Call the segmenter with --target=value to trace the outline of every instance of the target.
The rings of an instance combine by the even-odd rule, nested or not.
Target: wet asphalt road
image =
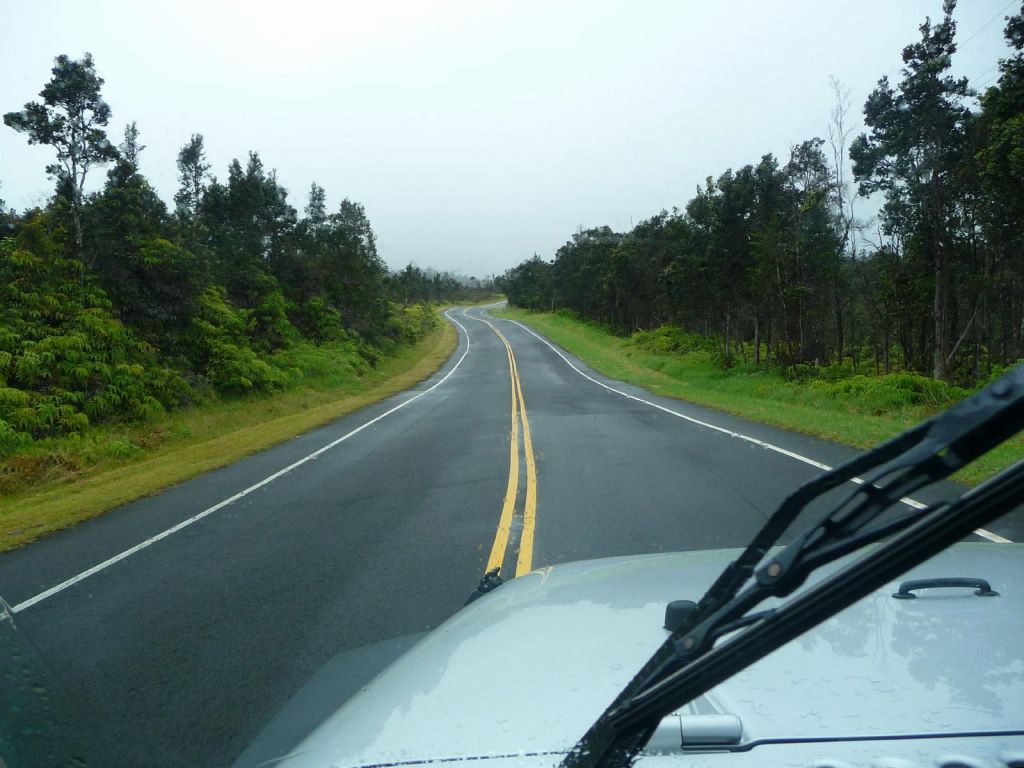
[[[438,374],[417,387],[308,434],[0,557],[0,594],[17,609],[16,622],[28,634],[105,744],[116,764],[128,766],[230,765],[309,678],[339,653],[435,627],[461,606],[484,570],[495,539],[510,472],[512,382],[505,344],[475,309],[450,313],[459,324],[460,346]],[[525,535],[532,539],[534,567],[610,555],[742,546],[788,492],[822,470],[792,456],[685,419],[608,390],[596,381],[699,420],[829,465],[854,455],[849,449],[664,398],[605,379],[510,321],[491,319],[512,346],[536,461],[536,519],[523,527],[528,481],[525,461],[518,461],[516,505],[503,572],[512,572]],[[233,497],[382,415],[356,434],[175,532],[34,603],[46,591]],[[1016,514],[989,526],[991,532],[1016,541],[1024,539],[1024,516]]]

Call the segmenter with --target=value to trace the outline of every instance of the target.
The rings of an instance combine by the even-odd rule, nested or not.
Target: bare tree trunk
[[[755,312],[754,321],[754,359],[756,367],[760,367],[761,357],[761,352],[760,347],[761,343],[760,336],[760,325],[758,316]]]
[[[956,353],[970,330],[977,314],[977,304],[973,313],[963,331],[945,361],[945,366],[948,366],[954,358]]]
[[[847,116],[851,107],[850,96],[851,90],[843,87],[838,79],[831,77],[830,81],[834,97],[833,106],[827,130],[833,157],[834,187],[835,200],[843,227],[843,232],[839,252],[839,266],[841,271],[845,255],[849,247],[852,262],[856,253],[856,240],[851,241],[855,224],[852,196],[847,196],[846,164],[848,157],[848,141],[854,130],[848,123]],[[845,354],[844,315],[841,291],[841,274],[837,272],[834,278],[833,295],[835,310],[837,351],[839,365],[843,363]]]
[[[834,288],[833,293],[835,309],[837,351],[838,363],[841,365],[843,361],[845,352],[844,323],[843,320],[843,311],[840,285],[841,281],[838,273],[834,280]]]
[[[731,356],[730,341],[730,332],[731,328],[730,324],[731,316],[729,307],[727,307],[725,321],[725,361],[727,362]]]
[[[799,362],[804,362],[806,354],[805,351],[805,333],[803,311],[803,302],[800,300],[797,307],[798,329],[798,350]]]
[[[935,287],[933,301],[934,340],[934,351],[933,378],[937,380],[945,380],[947,368],[945,352],[946,342],[946,318],[945,307],[946,303],[945,280],[945,265],[943,255],[941,251],[934,256],[934,273]]]
[[[891,371],[890,353],[891,339],[891,308],[886,307],[886,316],[884,320],[883,343],[883,372],[888,375]]]
[[[74,254],[76,258],[81,259],[83,254],[83,237],[81,221],[81,205],[80,200],[72,201],[72,215],[73,231],[75,252]]]

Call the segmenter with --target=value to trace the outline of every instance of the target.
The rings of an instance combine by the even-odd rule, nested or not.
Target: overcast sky
[[[378,235],[381,254],[394,268],[409,262],[481,276],[502,271],[536,252],[547,258],[578,228],[606,224],[621,230],[659,210],[684,205],[705,177],[758,160],[766,151],[785,157],[791,144],[824,133],[832,101],[830,74],[851,88],[857,119],[865,97],[882,74],[898,74],[902,46],[920,37],[917,28],[926,15],[941,18],[941,0],[869,0],[778,2],[532,2],[425,2],[216,2],[72,2],[1,0],[5,32],[0,54],[0,113],[21,108],[47,82],[55,55],[93,53],[113,115],[110,134],[118,142],[125,122],[136,120],[145,146],[142,168],[167,202],[177,189],[175,154],[193,131],[203,133],[213,173],[224,179],[229,161],[257,149],[301,212],[311,181],[325,186],[332,209],[346,196],[362,202]],[[1002,0],[962,0],[956,12],[961,49],[953,65],[977,87],[994,81],[996,59],[1005,53],[1002,17],[1020,5]],[[17,209],[44,202],[52,189],[43,169],[52,157],[49,147],[29,147],[22,136],[0,125],[0,196]],[[104,180],[102,169],[93,175],[93,188]]]

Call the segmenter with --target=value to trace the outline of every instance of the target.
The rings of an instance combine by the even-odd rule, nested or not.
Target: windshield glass
[[[791,637],[747,669],[732,666],[705,689],[675,688],[686,665],[771,622],[746,616],[813,593],[856,544],[880,548],[1021,460],[1024,444],[1003,393],[919,445],[909,476],[865,462],[772,519],[791,494],[993,386],[1024,359],[1024,95],[1024,7],[1017,1],[861,3],[856,9],[742,4],[430,3],[130,6],[107,0],[86,4],[20,3],[5,9],[0,140],[0,589],[9,674],[0,677],[0,762],[11,768],[77,759],[114,766],[250,766],[308,753],[310,764],[370,765],[523,754],[557,764],[605,713],[648,739],[670,709],[739,718],[739,741],[1019,729],[1024,634],[1015,586],[1024,514],[1010,491],[993,495],[949,550],[892,573],[819,627]],[[750,594],[764,553],[794,543],[777,584]],[[699,739],[734,738],[732,721],[690,720]],[[923,586],[893,599],[903,580],[955,578],[986,581]]]

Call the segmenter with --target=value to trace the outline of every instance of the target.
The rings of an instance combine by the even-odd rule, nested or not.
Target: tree
[[[10,211],[6,207],[6,202],[0,197],[0,238],[9,236],[13,234],[14,228],[15,214],[12,208]]]
[[[373,329],[381,324],[387,311],[383,301],[383,280],[388,271],[376,248],[376,237],[362,204],[346,198],[340,204],[337,212],[329,216],[330,239],[323,270],[324,283],[329,296],[341,312],[346,326],[366,335],[373,335]]]
[[[982,316],[990,349],[997,342],[993,328],[998,327],[1001,363],[1005,365],[1024,354],[1024,330],[1016,320],[1024,307],[1024,173],[1024,3],[1021,10],[1007,20],[1004,34],[1013,54],[999,62],[1000,77],[997,84],[989,88],[981,97],[982,112],[976,124],[975,161],[984,203],[981,212],[982,228],[989,251],[986,264],[988,289],[997,299],[983,308]]]
[[[209,236],[217,281],[226,288],[231,299],[245,307],[255,307],[272,291],[279,287],[271,274],[285,247],[284,241],[296,223],[296,211],[287,202],[287,191],[278,184],[274,173],[267,173],[258,154],[250,151],[247,164],[244,168],[236,158],[229,166],[227,184],[213,180],[202,196],[201,221]]]
[[[322,229],[327,222],[326,191],[314,181],[311,185],[308,202],[304,209],[306,216],[306,221],[311,229],[316,230]]]
[[[27,134],[29,143],[53,146],[57,153],[57,163],[47,166],[47,172],[57,180],[59,187],[69,191],[74,240],[74,255],[80,258],[83,251],[81,215],[85,181],[90,167],[104,164],[116,158],[117,152],[107,139],[103,127],[108,124],[111,111],[99,93],[104,80],[97,75],[91,54],[86,53],[81,60],[72,60],[66,55],[58,56],[52,69],[52,77],[39,94],[44,101],[26,103],[23,112],[11,112],[4,115],[5,124],[17,131]]]
[[[137,173],[139,168],[139,158],[142,152],[146,147],[139,143],[140,132],[135,121],[133,121],[125,126],[122,143],[118,146],[119,154],[118,161],[123,163],[127,167],[132,169],[132,171]]]
[[[180,187],[174,198],[178,215],[182,220],[191,225],[195,223],[199,213],[204,187],[210,166],[206,161],[203,134],[193,134],[190,139],[179,152],[177,159]]]
[[[871,133],[858,135],[850,148],[854,174],[861,196],[884,190],[887,199],[883,218],[888,229],[906,221],[913,233],[913,245],[932,268],[932,376],[937,379],[946,379],[949,273],[953,250],[951,222],[956,204],[956,175],[964,159],[970,112],[962,101],[969,95],[968,80],[947,75],[955,48],[954,0],[945,0],[943,21],[934,27],[927,18],[920,28],[922,41],[907,46],[903,52],[903,80],[895,91],[884,76],[865,102],[864,116]]]
[[[857,223],[854,212],[856,193],[850,191],[847,179],[848,146],[854,130],[849,121],[851,89],[844,87],[838,79],[831,77],[830,84],[834,98],[833,107],[827,127],[828,141],[832,156],[833,198],[841,240],[839,253],[840,261],[832,287],[833,306],[835,315],[835,328],[838,360],[842,364],[846,350],[845,319],[847,301],[844,294],[841,276],[843,269],[842,259],[848,252],[852,263],[857,258]]]
[[[113,302],[119,317],[144,338],[167,351],[176,351],[180,334],[198,308],[199,298],[208,281],[192,252],[171,242],[171,229],[166,206],[139,169],[139,157],[145,147],[139,142],[139,130],[134,122],[126,126],[117,161],[109,171],[103,190],[86,201],[83,211],[84,249],[101,285]]]
[[[276,172],[267,173],[258,154],[250,151],[246,168],[236,158],[229,166],[227,184],[213,180],[202,196],[200,225],[207,234],[215,281],[226,289],[228,297],[232,302],[252,311],[251,330],[254,340],[266,351],[286,344],[295,332],[286,315],[286,300],[276,275],[291,261],[290,253],[295,241],[296,211],[287,202],[287,191],[277,183]]]

